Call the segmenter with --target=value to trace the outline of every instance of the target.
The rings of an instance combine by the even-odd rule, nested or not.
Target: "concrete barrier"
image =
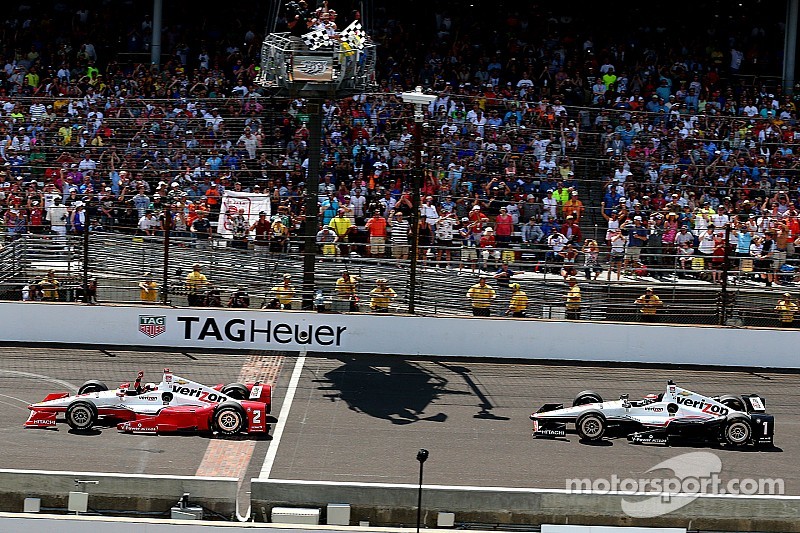
[[[23,470],[0,469],[0,511],[13,512],[22,511],[25,497],[40,497],[42,508],[66,509],[69,491],[80,491],[89,493],[89,508],[104,511],[118,510],[148,512],[168,512],[185,493],[190,493],[190,501],[225,516],[236,516],[237,478],[126,474],[110,473],[29,471]]]
[[[662,500],[661,495],[611,493],[605,494],[571,494],[564,490],[424,485],[422,522],[425,527],[435,527],[438,511],[455,512],[457,522],[471,522],[489,524],[568,524],[664,527],[677,527],[698,530],[800,532],[800,497],[782,496],[751,496],[683,495],[671,496],[677,508],[660,516],[636,518],[623,513],[622,501],[652,501],[654,516],[661,508],[655,504]],[[251,508],[259,520],[275,506],[319,507],[324,510],[329,502],[350,504],[352,524],[366,519],[371,522],[411,525],[416,523],[418,485],[325,482],[253,479],[251,483]]]

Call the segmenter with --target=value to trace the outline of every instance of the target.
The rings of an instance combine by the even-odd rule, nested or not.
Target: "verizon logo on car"
[[[203,391],[200,389],[175,385],[173,387],[173,393],[198,398],[200,401],[212,403],[220,403],[228,400],[229,398],[225,395],[220,393]]]

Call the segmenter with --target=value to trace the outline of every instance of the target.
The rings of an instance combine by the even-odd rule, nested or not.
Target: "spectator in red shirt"
[[[565,222],[561,227],[561,234],[567,237],[570,242],[579,243],[583,241],[582,237],[582,233],[579,225],[575,221],[574,217],[572,215],[568,215]]]
[[[495,230],[496,240],[499,247],[508,247],[513,231],[513,217],[507,213],[507,207],[502,207],[495,220]]]

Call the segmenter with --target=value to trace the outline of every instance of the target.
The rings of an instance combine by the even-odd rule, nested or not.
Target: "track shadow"
[[[423,416],[430,405],[444,394],[468,394],[463,392],[447,389],[447,379],[429,371],[414,363],[395,358],[375,359],[340,357],[342,365],[324,375],[324,379],[315,381],[320,384],[319,390],[332,392],[324,395],[332,401],[339,399],[345,401],[351,410],[386,420],[399,425],[422,421],[443,422],[447,420],[447,415],[442,412],[428,416]]]
[[[477,419],[505,421],[511,419],[508,417],[495,415],[492,411],[494,409],[494,405],[481,388],[471,377],[471,369],[463,366],[446,364],[438,361],[436,363],[446,369],[459,375],[470,388],[479,401],[479,411],[472,417]]]

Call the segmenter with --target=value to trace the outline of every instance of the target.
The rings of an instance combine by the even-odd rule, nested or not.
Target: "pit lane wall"
[[[666,499],[661,494],[627,493],[570,493],[565,490],[423,485],[422,527],[436,527],[438,512],[453,512],[458,523],[538,524],[633,527],[682,528],[695,531],[725,531],[800,532],[800,497],[786,496],[692,495],[672,495]],[[272,507],[303,507],[324,509],[329,502],[349,503],[351,510],[351,522],[366,521],[415,525],[419,485],[408,484],[350,483],[295,480],[253,479],[251,485],[251,507],[268,514]],[[624,509],[634,510],[628,515]]]
[[[422,355],[460,357],[475,357],[717,365],[765,368],[800,368],[800,359],[791,347],[800,343],[800,330],[663,325],[577,321],[464,317],[428,317],[195,308],[182,308],[109,305],[95,306],[61,303],[5,302],[0,305],[0,340],[7,342],[73,344],[118,347],[247,350],[304,350],[308,352]]]
[[[17,512],[22,509],[25,497],[41,498],[41,508],[66,509],[70,491],[88,492],[90,508],[95,509],[152,512],[168,512],[185,493],[190,493],[192,502],[201,502],[204,507],[225,516],[235,516],[238,478],[214,477],[150,475],[85,472],[0,469],[0,511]]]

